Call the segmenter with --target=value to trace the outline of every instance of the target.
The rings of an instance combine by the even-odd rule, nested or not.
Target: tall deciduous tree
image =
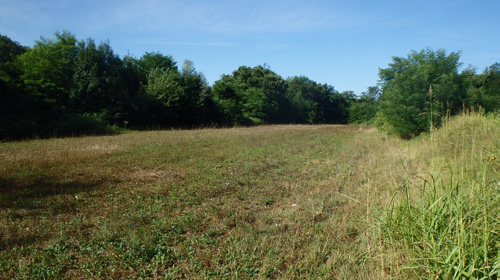
[[[471,81],[471,85],[468,91],[469,98],[469,102],[472,107],[478,109],[482,109],[486,112],[494,112],[500,110],[500,63],[495,63],[485,69],[483,73],[478,75],[472,76]]]
[[[223,75],[219,80],[214,83],[213,87],[214,99],[217,105],[220,110],[222,117],[222,122],[226,125],[236,125],[247,124],[248,120],[243,116],[243,91],[239,87],[237,82],[233,76],[229,75]]]
[[[155,67],[149,70],[144,88],[146,93],[153,101],[151,105],[157,120],[157,124],[172,126],[189,126],[198,125],[207,122],[207,115],[208,111],[206,107],[211,97],[211,92],[203,75],[197,72],[192,62],[188,60],[183,63],[182,72],[179,72],[174,62],[170,57],[157,54],[143,57],[142,63],[148,67]]]
[[[407,58],[393,57],[393,62],[385,69],[380,69],[379,74],[382,86],[382,102],[377,121],[379,126],[385,128],[391,133],[397,134],[404,138],[408,138],[428,130],[432,127],[438,126],[442,117],[448,114],[457,113],[466,99],[466,73],[462,74],[458,72],[461,65],[459,61],[460,52],[446,54],[445,50],[434,51],[430,49],[426,49],[419,52],[412,51]]]
[[[157,68],[163,71],[167,71],[169,69],[173,70],[178,71],[177,64],[172,57],[168,55],[164,55],[159,52],[146,52],[141,58],[136,61],[138,68],[142,73],[146,77],[149,73],[153,69]]]
[[[251,124],[274,123],[283,122],[282,118],[284,115],[283,110],[287,101],[285,96],[287,84],[282,78],[267,67],[259,66],[252,68],[245,66],[241,66],[230,75],[226,75],[214,83],[214,98],[229,121],[234,124]]]
[[[194,67],[194,63],[190,60],[185,60],[182,67],[180,82],[185,95],[185,101],[183,105],[181,116],[184,124],[187,125],[191,125],[207,123],[211,123],[211,118],[209,114],[214,113],[212,106],[213,106],[212,97],[212,92],[203,74],[198,72]]]
[[[346,98],[337,92],[332,86],[325,84],[319,84],[306,77],[294,77],[287,80],[288,87],[287,92],[287,97],[292,107],[292,113],[293,122],[314,124],[321,123],[347,123],[348,113],[347,109],[348,105]]]
[[[349,123],[358,124],[373,124],[379,105],[378,104],[378,99],[380,95],[380,91],[378,87],[373,86],[369,87],[367,92],[363,92],[360,97],[355,98],[355,99],[350,101],[349,112]]]
[[[19,68],[22,72],[21,77],[25,87],[28,91],[41,96],[47,101],[53,104],[58,110],[65,111],[69,106],[70,92],[73,86],[73,80],[75,61],[77,54],[77,41],[74,35],[68,32],[56,33],[56,39],[49,39],[42,37],[31,50],[19,56],[17,60]]]
[[[12,40],[8,37],[0,34],[0,79],[6,82],[10,82],[10,81],[14,76],[18,76],[18,70],[17,72],[13,63],[18,56],[26,52],[28,48],[21,45],[19,43]]]
[[[77,113],[86,113],[97,114],[99,118],[112,122],[119,120],[121,117],[123,104],[127,93],[124,86],[123,78],[124,66],[122,61],[113,51],[108,42],[103,42],[98,45],[91,39],[77,43],[78,44],[73,77],[73,86],[70,92],[70,99],[73,111]]]
[[[164,70],[161,68],[154,68],[149,71],[147,79],[147,83],[145,86],[145,92],[154,100],[153,109],[156,116],[157,114],[157,120],[160,125],[175,125],[180,121],[179,110],[184,102],[185,97],[184,92],[180,84],[180,73],[175,69],[168,69]]]
[[[25,92],[24,87],[20,85],[20,71],[16,66],[15,61],[18,56],[26,52],[28,48],[20,45],[19,43],[15,42],[8,37],[0,35],[0,139],[11,138],[27,137],[31,136],[30,132],[36,125],[36,116],[33,111],[36,111],[36,99]]]

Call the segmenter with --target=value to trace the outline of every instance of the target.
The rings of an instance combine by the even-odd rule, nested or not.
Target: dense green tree
[[[157,68],[163,71],[172,70],[178,71],[177,64],[172,57],[168,55],[164,55],[159,52],[146,52],[141,58],[136,61],[138,68],[146,78],[150,71]]]
[[[12,40],[8,37],[0,34],[0,77],[4,82],[9,83],[11,79],[15,79],[19,76],[19,72],[15,67],[14,62],[18,56],[26,52],[28,48],[21,45],[19,43]]]
[[[348,106],[346,97],[334,90],[332,86],[325,84],[319,84],[306,77],[301,76],[287,79],[288,88],[286,95],[292,107],[292,113],[293,122],[298,123],[307,123],[311,124],[326,123],[346,123],[348,116],[347,110]]]
[[[36,42],[34,47],[17,58],[17,63],[22,73],[21,78],[25,88],[29,92],[40,96],[48,102],[54,105],[53,109],[61,112],[65,111],[69,106],[70,92],[73,87],[73,78],[77,53],[77,41],[74,35],[68,32],[56,33],[56,39],[43,38]]]
[[[236,81],[233,76],[229,75],[223,75],[219,80],[214,83],[213,87],[214,99],[221,113],[222,117],[222,123],[226,125],[238,125],[245,124],[248,122],[243,115],[243,92],[238,86]]]
[[[21,83],[20,78],[21,73],[15,62],[18,56],[28,51],[27,47],[22,46],[17,42],[15,42],[8,37],[0,35],[0,139],[28,137],[32,136],[32,132],[36,126],[36,116],[34,115],[37,105],[37,98],[26,93]]]
[[[231,124],[241,125],[283,122],[283,110],[287,101],[285,97],[287,83],[281,77],[266,67],[258,66],[252,68],[245,66],[241,66],[231,75],[225,75],[219,80],[215,82],[213,89],[215,100],[226,118]]]
[[[359,97],[350,100],[349,111],[349,123],[356,124],[372,124],[375,119],[376,113],[378,110],[378,99],[380,95],[380,91],[378,87],[374,86],[373,87],[369,87],[367,92],[363,92]]]
[[[143,56],[138,59],[128,57],[126,62],[131,73],[134,73],[139,80],[140,88],[137,94],[132,98],[133,122],[145,127],[156,126],[162,127],[178,125],[180,118],[178,111],[182,103],[182,99],[184,95],[180,80],[181,76],[178,70],[176,63],[171,56],[165,55],[158,52],[146,52]]]
[[[149,109],[150,103],[151,101],[149,97],[144,91],[143,85],[146,81],[146,75],[142,73],[142,71],[137,63],[137,59],[127,54],[122,60],[122,67],[121,76],[123,104],[122,117],[124,126],[128,128],[129,127],[141,128],[148,127],[152,120]]]
[[[154,68],[150,70],[147,79],[147,83],[145,86],[145,92],[154,100],[153,108],[157,117],[157,122],[163,126],[167,125],[170,126],[174,125],[180,120],[180,116],[178,115],[178,111],[184,102],[185,95],[179,81],[180,79],[180,73],[175,69],[170,69]]]
[[[247,119],[256,124],[267,123],[275,123],[282,122],[280,108],[285,101],[286,83],[281,77],[272,71],[266,66],[257,66],[253,68],[243,66],[233,73],[233,75],[241,92],[243,101],[243,116]]]
[[[207,118],[206,114],[209,110],[206,107],[211,97],[211,93],[203,75],[197,72],[192,62],[188,60],[185,61],[181,72],[177,71],[177,67],[158,67],[151,69],[147,77],[147,81],[144,87],[146,93],[153,101],[151,105],[157,118],[157,124],[164,126],[188,126],[199,125],[206,122]],[[175,65],[174,62],[168,65]]]
[[[318,108],[323,116],[323,120],[320,122],[325,123],[344,124],[348,123],[348,115],[349,99],[341,94],[334,90],[333,86],[329,85],[325,85],[326,91],[329,98],[328,102],[321,102]]]
[[[199,115],[203,113],[198,110],[199,95],[202,95],[208,86],[205,81],[203,75],[197,73],[191,61],[189,67],[184,68],[185,74],[178,71],[177,64],[171,56],[165,55],[158,52],[147,52],[141,58],[137,59],[130,56],[125,57],[123,61],[124,67],[123,71],[127,78],[124,79],[125,85],[125,89],[128,93],[125,105],[127,107],[125,119],[129,120],[133,126],[143,127],[188,126],[194,125],[201,121]]]
[[[485,69],[483,73],[478,75],[471,76],[471,84],[468,90],[468,95],[469,101],[470,106],[476,109],[482,109],[486,112],[494,112],[500,110],[500,63],[494,63],[494,64]]]
[[[106,131],[104,122],[97,121],[95,117],[108,121],[114,121],[120,114],[120,99],[121,60],[114,54],[108,43],[103,43],[98,46],[90,39],[85,42],[78,42],[74,35],[68,32],[56,33],[54,40],[42,37],[28,52],[18,56],[15,63],[20,72],[19,79],[25,99],[29,100],[30,108],[29,112],[22,117],[26,129],[39,136],[60,135],[75,135],[85,133],[98,133],[98,131]],[[20,104],[17,108],[24,108]]]
[[[202,73],[197,72],[192,61],[185,60],[180,70],[172,57],[158,52],[148,52],[138,59],[128,55],[122,59],[114,53],[108,41],[97,44],[91,39],[79,41],[69,32],[56,33],[54,39],[42,38],[31,48],[24,47],[0,34],[0,138],[80,134],[88,132],[94,133],[106,123],[137,128],[156,127],[190,127],[202,125],[242,125],[284,123],[372,123],[402,137],[408,138],[438,126],[444,116],[455,114],[464,108],[479,108],[487,112],[498,112],[500,105],[500,64],[496,63],[477,76],[471,68],[460,71],[460,53],[447,53],[443,50],[433,51],[429,49],[410,53],[407,58],[395,57],[387,69],[379,69],[380,87],[370,87],[367,92],[357,96],[351,91],[339,93],[331,85],[320,84],[305,77],[293,77],[285,80],[266,65],[253,67],[241,66],[230,75],[224,75],[210,87]]]
[[[3,63],[10,62],[14,61],[17,56],[27,51],[28,49],[27,47],[20,45],[20,43],[12,40],[12,39],[7,36],[3,35],[0,34],[0,63]]]
[[[36,136],[73,135],[89,132],[93,133],[102,129],[104,125],[87,117],[71,114],[70,92],[74,88],[73,77],[75,70],[75,62],[77,55],[75,37],[69,33],[56,33],[56,38],[52,40],[43,38],[32,48],[17,56],[10,68],[16,70],[9,75],[9,79],[5,80],[6,90],[2,90],[1,104],[6,107],[2,112],[2,127],[1,138],[19,138]]]
[[[28,48],[20,45],[19,43],[12,40],[6,36],[0,35],[0,84],[2,91],[0,91],[0,94],[5,94],[2,100],[2,104],[5,104],[7,96],[6,93],[8,91],[14,91],[18,90],[19,77],[21,73],[14,63],[18,56],[28,51]]]
[[[126,92],[124,84],[124,66],[122,61],[113,51],[108,42],[103,42],[98,45],[91,39],[77,43],[77,54],[74,65],[73,84],[70,93],[71,111],[80,114],[87,113],[96,115],[99,118],[111,122],[116,122],[122,119],[123,104],[126,98]]]
[[[183,124],[187,125],[206,124],[211,123],[216,120],[216,115],[215,118],[211,118],[210,114],[215,114],[213,104],[212,92],[203,74],[198,72],[195,68],[193,62],[189,60],[185,60],[182,67],[180,82],[185,95],[185,102],[184,102],[181,114]]]
[[[419,52],[411,52],[407,58],[393,57],[393,63],[389,64],[390,67],[379,71],[382,87],[381,105],[377,119],[378,126],[404,138],[412,137],[439,125],[443,115],[458,113],[466,99],[466,91],[467,71],[462,75],[458,70],[461,65],[459,61],[460,53],[453,53],[448,54],[443,50],[433,51],[428,48]]]
[[[288,100],[289,100],[292,108],[292,113],[291,117],[293,123],[315,123],[317,102],[315,102],[316,98],[315,98],[318,86],[315,82],[306,77],[302,76],[300,77],[287,78],[287,82],[288,86],[286,95]]]

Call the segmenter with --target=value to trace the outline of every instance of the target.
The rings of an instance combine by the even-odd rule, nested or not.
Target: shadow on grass
[[[34,243],[43,241],[51,238],[51,234],[47,232],[31,229],[36,226],[30,223],[30,221],[38,220],[42,216],[51,219],[60,215],[70,215],[77,214],[81,206],[75,196],[81,193],[94,191],[104,184],[105,180],[93,181],[89,181],[51,182],[46,180],[40,179],[27,183],[22,184],[0,176],[0,223],[5,223],[0,234],[0,251],[17,246],[29,246]],[[16,224],[24,224],[21,227]]]
[[[88,181],[52,182],[39,179],[29,183],[19,183],[13,180],[0,177],[0,208],[27,209],[40,209],[42,205],[37,205],[36,200],[40,201],[44,198],[59,195],[75,195],[79,193],[92,191],[101,186],[106,182],[102,180]]]

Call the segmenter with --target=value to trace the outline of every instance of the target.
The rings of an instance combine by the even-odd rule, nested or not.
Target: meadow
[[[497,279],[500,270],[499,235],[499,178],[498,173],[500,142],[498,117],[470,114],[456,117],[446,122],[442,128],[409,141],[388,136],[368,126],[340,125],[286,125],[215,129],[127,132],[110,136],[48,139],[0,143],[0,279],[9,279],[358,279]]]

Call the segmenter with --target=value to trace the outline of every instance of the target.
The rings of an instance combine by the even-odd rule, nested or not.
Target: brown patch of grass
[[[140,183],[155,182],[159,181],[160,182],[170,181],[171,182],[178,182],[184,179],[184,176],[178,172],[165,170],[152,170],[138,169],[140,170],[135,170],[131,173],[127,172],[121,176],[127,176],[126,181],[131,181]]]

